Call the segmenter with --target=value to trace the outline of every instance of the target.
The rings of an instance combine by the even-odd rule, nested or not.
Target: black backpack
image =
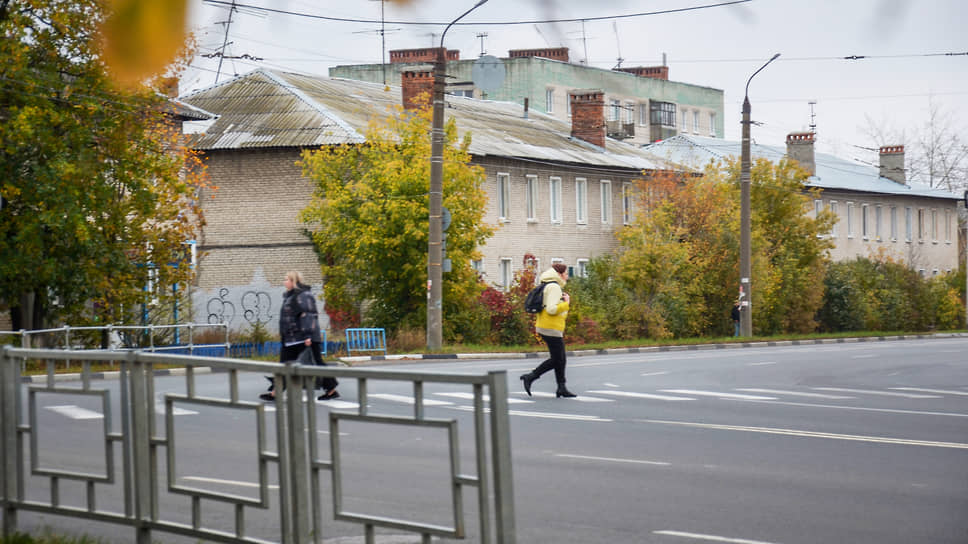
[[[524,302],[525,311],[530,314],[535,314],[541,312],[544,307],[543,298],[543,290],[548,282],[542,282],[531,290],[527,295]]]

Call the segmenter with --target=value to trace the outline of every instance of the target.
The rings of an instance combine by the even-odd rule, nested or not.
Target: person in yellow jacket
[[[534,328],[547,345],[550,357],[528,373],[520,376],[527,394],[531,396],[531,386],[541,375],[550,370],[554,369],[557,385],[556,398],[572,398],[578,396],[566,389],[565,381],[566,353],[563,334],[570,303],[570,295],[562,291],[567,279],[567,267],[563,264],[557,263],[540,275],[540,281],[547,284],[543,290],[543,309],[538,314]]]

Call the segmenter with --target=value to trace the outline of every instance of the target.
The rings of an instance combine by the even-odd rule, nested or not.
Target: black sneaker
[[[340,397],[340,395],[338,391],[333,389],[317,397],[317,400],[324,401],[336,399]]]

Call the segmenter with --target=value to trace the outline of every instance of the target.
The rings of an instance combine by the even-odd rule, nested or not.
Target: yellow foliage
[[[119,82],[128,85],[136,85],[162,72],[174,61],[185,44],[186,34],[187,0],[111,0],[111,14],[103,21],[101,32],[104,58]]]

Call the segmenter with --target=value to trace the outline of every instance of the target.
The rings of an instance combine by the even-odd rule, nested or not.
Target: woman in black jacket
[[[316,365],[325,365],[321,352],[321,335],[315,298],[311,292],[311,288],[303,283],[302,275],[295,270],[286,274],[284,281],[285,291],[279,317],[279,328],[281,339],[280,362],[289,362],[298,360],[301,352],[305,349],[310,349]],[[317,400],[331,400],[340,396],[336,388],[338,384],[336,378],[326,377],[321,380],[324,392]],[[274,400],[274,389],[259,396],[264,400]]]

